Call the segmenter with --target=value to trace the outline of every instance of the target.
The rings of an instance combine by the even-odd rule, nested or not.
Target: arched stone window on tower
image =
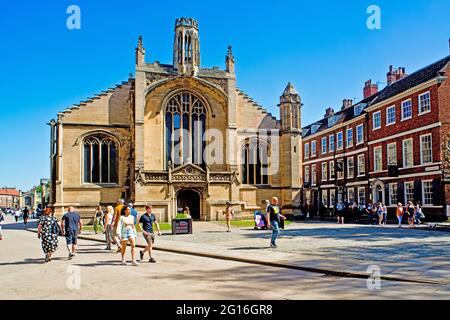
[[[204,151],[206,146],[204,137],[206,129],[206,109],[201,99],[189,92],[181,92],[171,97],[166,104],[166,115],[165,119],[166,133],[166,160],[175,166],[177,166],[188,163],[193,163],[203,167],[205,164],[203,157]]]
[[[270,149],[267,143],[258,139],[251,139],[243,145],[241,152],[241,168],[242,182],[243,184],[258,185],[265,185],[269,184],[269,161],[268,163]]]
[[[191,38],[190,34],[186,34],[185,37],[185,62],[189,63],[192,62],[192,45]]]
[[[117,162],[118,154],[118,150],[116,142],[110,137],[100,134],[85,137],[83,145],[83,158],[84,166],[83,164],[84,174],[84,183],[94,183],[105,184],[118,183],[118,160]]]
[[[177,41],[177,45],[178,63],[182,63],[183,55],[183,50],[182,41],[183,39],[182,34],[180,31],[178,34]]]

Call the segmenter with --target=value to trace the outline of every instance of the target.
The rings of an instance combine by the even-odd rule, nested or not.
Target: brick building
[[[311,204],[313,214],[318,214],[322,204],[331,209],[338,200],[361,203],[369,201],[382,201],[388,208],[392,215],[398,202],[419,201],[423,204],[425,212],[434,219],[443,219],[450,203],[449,170],[450,138],[449,134],[450,112],[449,100],[450,91],[448,79],[450,57],[448,56],[410,75],[402,68],[395,69],[391,66],[387,74],[387,86],[381,91],[370,80],[366,82],[363,91],[364,99],[353,105],[351,100],[344,100],[342,109],[335,114],[331,108],[327,109],[324,118],[303,128],[303,163],[304,181],[303,204]]]
[[[0,208],[15,208],[19,206],[20,192],[14,188],[3,188],[5,189],[0,189]]]

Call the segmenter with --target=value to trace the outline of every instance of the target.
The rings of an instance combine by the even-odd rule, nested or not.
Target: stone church
[[[302,144],[301,131],[301,99],[290,82],[280,97],[280,121],[274,117],[236,86],[235,59],[230,45],[225,58],[225,69],[202,67],[201,62],[199,28],[197,20],[181,17],[175,21],[172,65],[146,61],[143,39],[139,37],[135,53],[135,76],[122,83],[58,114],[57,119],[50,121],[51,133],[51,204],[58,216],[73,205],[86,218],[91,216],[96,206],[113,204],[120,198],[134,202],[138,210],[142,210],[144,205],[151,204],[160,221],[170,221],[182,207],[189,207],[192,217],[197,220],[207,221],[223,219],[223,211],[227,202],[232,204],[237,215],[249,215],[262,207],[262,201],[276,195],[285,214],[293,213],[300,204]]]

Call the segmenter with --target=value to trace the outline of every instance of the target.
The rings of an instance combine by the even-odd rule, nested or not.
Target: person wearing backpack
[[[271,200],[271,204],[268,208],[269,216],[269,221],[268,228],[272,227],[273,232],[272,233],[271,241],[270,246],[272,248],[277,248],[276,241],[278,237],[280,231],[279,230],[279,226],[281,219],[285,220],[287,218],[280,213],[280,209],[278,206],[278,198],[274,197]]]

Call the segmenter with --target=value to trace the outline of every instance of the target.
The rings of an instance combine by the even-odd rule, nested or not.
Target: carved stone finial
[[[232,46],[230,45],[228,45],[227,58],[230,59],[234,60],[234,57],[232,51]]]

